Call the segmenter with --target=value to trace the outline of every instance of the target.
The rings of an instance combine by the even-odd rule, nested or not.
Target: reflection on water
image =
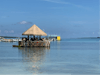
[[[99,58],[100,52],[100,41],[96,39],[67,39],[69,40],[65,39],[67,40],[57,41],[51,42],[50,47],[51,48],[47,48],[41,47],[43,48],[38,47],[30,48],[18,48],[12,47],[13,43],[8,43],[0,42],[0,74],[11,74],[28,75],[46,75],[50,74],[59,75],[65,74],[66,75],[90,75],[94,74],[95,75],[100,74],[100,62]],[[16,45],[18,44],[16,43],[15,43]]]
[[[19,48],[19,53],[22,54],[23,63],[26,69],[27,70],[33,73],[34,74],[39,73],[39,71],[41,67],[43,62],[45,61],[46,53],[50,51],[50,48],[48,47],[34,47],[26,48],[24,47],[22,48],[23,47]]]

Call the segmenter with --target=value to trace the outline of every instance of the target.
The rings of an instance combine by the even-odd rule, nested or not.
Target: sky
[[[23,31],[24,32],[33,25],[35,24],[41,29],[49,35],[59,35],[63,38],[71,38],[88,37],[98,37],[100,33],[99,30],[100,30],[99,23],[99,0],[0,0],[0,36],[22,36]]]

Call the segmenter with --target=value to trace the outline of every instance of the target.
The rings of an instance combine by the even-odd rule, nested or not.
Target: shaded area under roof
[[[37,26],[35,24],[26,31],[21,35],[33,35],[42,36],[46,36],[48,35]]]

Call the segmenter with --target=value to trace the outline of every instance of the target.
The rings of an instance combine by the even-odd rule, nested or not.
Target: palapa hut
[[[37,26],[35,24],[26,31],[21,35],[27,35],[28,37],[28,38],[25,38],[21,40],[23,41],[19,41],[19,46],[23,46],[21,47],[26,46],[32,46],[30,47],[35,46],[50,46],[50,41],[49,40],[45,40],[40,38],[37,40],[35,37],[36,36],[46,36],[48,35]],[[33,36],[33,39],[32,37],[30,41],[29,39],[29,35],[30,37],[30,35]]]
[[[33,35],[36,36],[34,35],[41,36],[47,36],[47,34],[34,24],[32,27],[31,27],[21,35]]]

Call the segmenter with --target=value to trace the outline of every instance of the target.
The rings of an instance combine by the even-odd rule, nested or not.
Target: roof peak
[[[47,36],[48,35],[37,26],[35,24],[26,31],[21,35],[38,35],[41,36],[39,35],[43,36]]]

